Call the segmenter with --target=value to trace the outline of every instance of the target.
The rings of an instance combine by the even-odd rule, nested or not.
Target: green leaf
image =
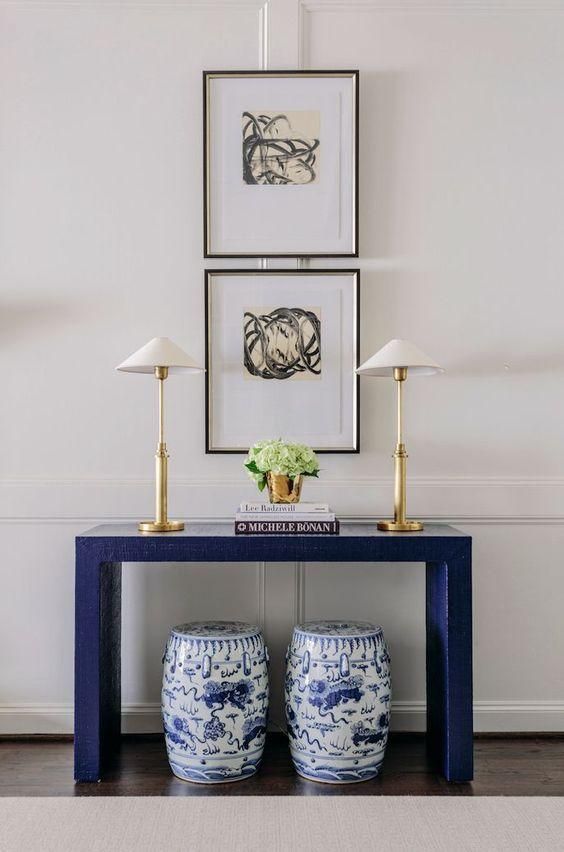
[[[263,479],[257,482],[257,485],[260,492],[262,492],[264,489],[266,485],[266,477],[263,478]]]
[[[263,472],[257,466],[255,461],[254,460],[244,465],[249,471],[255,474],[262,474]]]

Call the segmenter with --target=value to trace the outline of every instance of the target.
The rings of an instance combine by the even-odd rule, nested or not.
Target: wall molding
[[[440,487],[450,484],[466,487],[477,486],[516,486],[529,487],[533,485],[546,485],[564,488],[564,476],[549,477],[529,476],[484,476],[480,477],[458,476],[411,476],[409,480],[411,484]],[[131,485],[142,486],[154,484],[153,479],[129,477],[119,478],[90,477],[70,478],[46,477],[40,478],[22,477],[0,479],[0,488],[18,486],[36,487],[47,486],[103,486],[120,487]],[[389,484],[394,481],[392,476],[383,476],[333,477],[327,476],[323,480],[308,482],[308,488],[319,488],[323,483],[340,486],[348,486]],[[231,478],[195,477],[175,478],[169,481],[173,486],[218,487],[223,486],[241,488],[243,480],[239,475]]]
[[[117,8],[168,10],[192,10],[196,11],[231,10],[237,11],[246,10],[256,10],[260,11],[269,4],[270,0],[0,0],[0,8],[19,7],[23,9],[30,8],[86,8],[99,10]]]
[[[307,67],[308,43],[308,32],[311,25],[307,17],[316,13],[378,13],[401,14],[411,13],[424,14],[531,14],[564,13],[564,0],[298,0],[298,45],[299,67]]]
[[[259,66],[261,70],[267,70],[269,66],[270,44],[270,0],[262,0],[259,10]]]
[[[0,8],[27,13],[30,20],[34,10],[68,17],[70,21],[83,10],[102,15],[122,10],[124,18],[142,12],[176,21],[198,12],[197,21],[217,21],[216,14],[241,14],[252,29],[251,61],[259,68],[280,67],[307,67],[309,35],[322,19],[313,15],[330,15],[329,22],[338,26],[337,14],[351,13],[357,16],[354,27],[370,22],[366,15],[386,14],[441,15],[473,14],[477,15],[563,13],[564,0],[0,0]],[[101,522],[136,521],[153,508],[153,482],[150,478],[52,478],[0,480],[0,524],[26,526],[25,530],[2,529],[17,539],[28,540],[38,553],[44,539],[57,538],[57,558],[70,560],[74,533]],[[412,517],[464,525],[532,526],[564,525],[564,477],[409,477],[409,510]],[[232,478],[183,478],[171,481],[170,500],[174,514],[198,521],[231,520],[238,501],[255,496],[245,478],[231,474]],[[389,515],[392,507],[392,477],[324,477],[317,483],[307,483],[308,500],[330,500],[341,518],[360,523]],[[298,562],[283,576],[293,586],[284,586],[283,613],[276,612],[278,600],[268,584],[277,591],[282,587],[264,563],[257,563],[250,585],[260,626],[275,612],[273,645],[277,647],[276,665],[281,668],[282,637],[294,621],[303,620],[306,609],[306,568]],[[478,701],[473,705],[476,731],[564,731],[564,701],[511,701]],[[73,728],[73,706],[65,703],[0,704],[0,733],[70,733]],[[159,704],[143,702],[123,705],[123,727],[126,732],[161,731]],[[418,732],[425,728],[425,701],[394,701],[393,729]],[[406,266],[402,258],[367,258],[368,267],[394,270]],[[58,537],[41,525],[61,526]]]
[[[450,516],[452,515],[428,516],[418,513],[418,519],[427,524],[436,523],[470,526],[560,526],[564,525],[564,517],[553,518],[531,517],[522,516],[514,517],[503,516],[498,518],[490,517]],[[136,523],[139,519],[139,514],[119,517],[114,516],[61,518],[57,517],[0,518],[0,525],[78,525],[86,527],[115,522]],[[359,516],[355,516],[339,513],[339,517],[342,522],[357,524],[374,523],[382,517],[390,515],[390,512]],[[208,523],[212,522],[229,523],[234,519],[229,516],[181,516],[189,523]]]
[[[559,13],[564,12],[564,0],[496,0],[300,0],[300,7],[307,12],[355,12],[362,11],[396,13],[489,13],[493,14],[506,13]]]
[[[263,631],[264,631],[266,619],[266,562],[262,561],[257,564],[257,626]]]
[[[564,732],[564,701],[522,701],[518,700],[482,701],[474,701],[474,728],[476,733],[503,732]],[[73,732],[73,704],[1,704],[0,709],[0,735],[29,734],[68,734]],[[122,711],[122,729],[124,733],[154,733],[163,731],[159,703],[124,703]],[[392,731],[418,732],[425,730],[426,705],[424,701],[397,701],[392,703]]]
[[[393,13],[489,13],[493,14],[506,13],[559,13],[564,11],[564,0],[491,0],[298,0],[299,13],[306,12],[354,12],[363,11]],[[260,9],[272,3],[283,4],[289,0],[0,0],[0,7],[43,8],[92,8],[101,10],[110,8],[150,8],[158,10],[197,10],[202,11],[218,9],[240,10],[245,9]]]
[[[164,12],[185,11],[211,11],[227,12],[254,11],[258,13],[258,68],[264,70],[268,69],[270,43],[269,38],[270,0],[0,0],[0,10],[4,8],[29,9],[89,9],[93,10],[128,9],[134,10],[145,9]]]
[[[294,623],[297,624],[304,622],[306,619],[306,605],[305,601],[306,589],[306,580],[305,563],[301,561],[295,562],[294,575],[295,584],[294,593],[294,602],[295,606]]]
[[[410,477],[409,482],[409,512],[426,520],[470,524],[523,524],[564,525],[564,477],[450,477]],[[152,506],[154,485],[151,479],[47,479],[21,479],[0,479],[0,523],[73,523],[85,525],[115,521],[135,521]],[[388,477],[325,478],[307,484],[309,499],[330,502],[342,519],[361,522],[389,515],[392,505],[393,479]],[[237,504],[243,499],[256,499],[254,489],[241,476],[230,479],[177,479],[170,482],[170,503],[177,515],[196,520],[231,520]]]

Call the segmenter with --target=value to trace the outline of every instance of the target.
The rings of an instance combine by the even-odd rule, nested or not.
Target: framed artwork
[[[210,71],[204,73],[204,256],[211,257],[358,256],[358,71]]]
[[[312,446],[318,452],[359,453],[359,380],[354,371],[358,364],[359,342],[359,270],[205,270],[206,342],[206,453],[244,453],[258,440],[280,437]]]

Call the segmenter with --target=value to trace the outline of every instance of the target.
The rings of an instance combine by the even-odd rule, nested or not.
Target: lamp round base
[[[163,522],[149,521],[139,522],[138,527],[139,531],[146,532],[169,532],[180,531],[184,529],[184,522],[180,521],[171,521]]]
[[[409,532],[422,530],[424,526],[420,521],[408,521],[401,523],[393,521],[379,521],[377,525],[378,530],[394,532]]]

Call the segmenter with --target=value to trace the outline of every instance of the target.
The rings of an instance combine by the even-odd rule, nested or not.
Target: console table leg
[[[75,766],[75,781],[100,781],[106,761],[120,739],[121,692],[121,563],[102,562],[86,553],[77,552],[75,583],[75,737],[74,744]]]
[[[444,562],[429,562],[426,567],[427,691],[427,737],[429,754],[434,764],[449,781],[465,782],[473,779],[472,657],[472,613],[471,550],[469,545],[454,559]]]

